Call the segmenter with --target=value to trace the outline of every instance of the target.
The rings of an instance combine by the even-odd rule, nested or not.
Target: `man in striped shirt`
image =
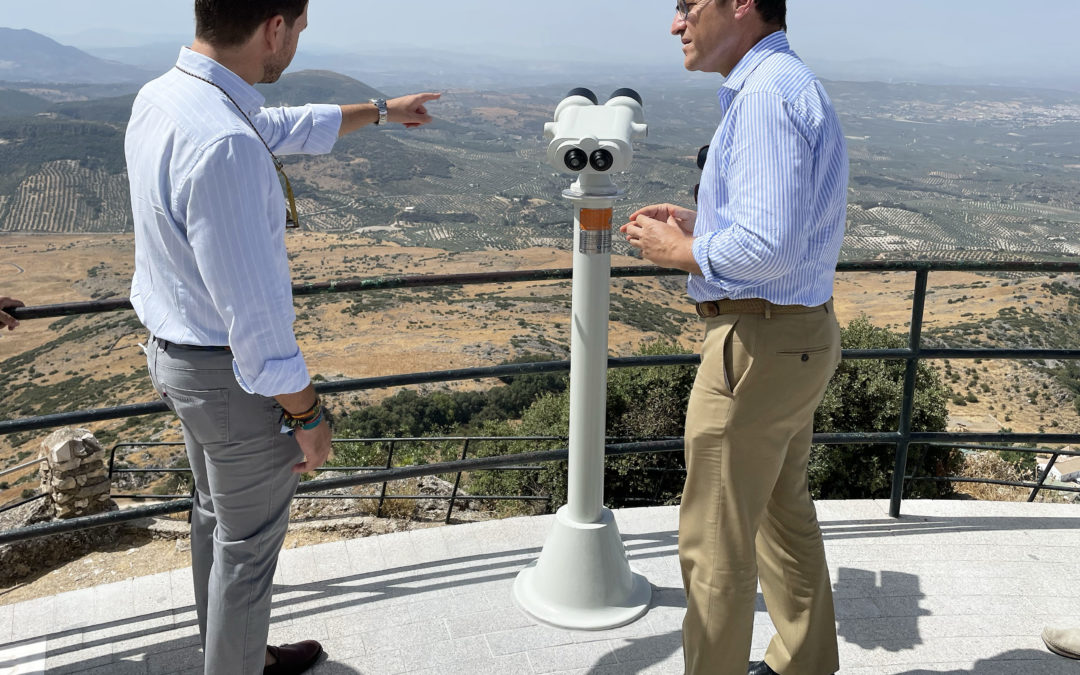
[[[665,203],[638,210],[621,230],[649,262],[689,272],[688,290],[707,329],[701,363],[688,408],[685,435],[688,474],[681,504],[679,550],[688,605],[683,634],[687,674],[734,675],[746,672],[751,646],[756,586],[759,580],[776,632],[761,662],[749,664],[750,674],[827,675],[839,668],[830,578],[807,476],[814,412],[840,359],[839,329],[831,302],[835,269],[844,233],[848,171],[847,151],[837,116],[819,81],[788,46],[785,0],[680,0],[671,32],[682,39],[686,69],[720,73],[727,78],[720,91],[721,117],[701,179],[698,212]]]
[[[135,100],[125,139],[136,240],[131,303],[152,336],[146,352],[153,386],[180,418],[195,486],[191,523],[193,581],[206,675],[291,675],[307,671],[320,657],[321,647],[315,640],[279,647],[267,646],[273,575],[288,523],[289,507],[300,473],[313,471],[327,461],[331,436],[328,416],[318,399],[293,330],[295,317],[285,241],[286,209],[278,174],[282,169],[276,154],[327,154],[341,136],[371,124],[399,123],[415,127],[432,121],[424,105],[438,94],[421,94],[360,104],[267,108],[254,83],[274,83],[291,62],[307,21],[307,0],[195,0],[196,38],[191,48],[182,50],[175,67],[143,88]]]

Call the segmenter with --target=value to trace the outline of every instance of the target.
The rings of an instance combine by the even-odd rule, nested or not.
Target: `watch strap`
[[[375,125],[385,125],[388,121],[388,111],[386,99],[382,98],[374,98],[369,101],[376,106],[378,113],[378,118]]]

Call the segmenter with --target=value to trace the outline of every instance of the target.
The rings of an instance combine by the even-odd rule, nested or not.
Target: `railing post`
[[[1027,500],[1029,503],[1034,502],[1049,476],[1050,472],[1060,455],[1058,453],[1054,453],[1043,471],[1041,476],[1036,475],[1038,479],[1037,485],[1032,491]]]
[[[447,514],[445,520],[445,524],[449,524],[451,519],[452,512],[455,504],[456,496],[458,492],[462,476],[462,472],[458,471],[450,500]],[[461,457],[462,462],[466,459],[470,443],[470,439],[466,438],[464,441]]]
[[[900,439],[897,444],[889,513],[891,517],[898,518],[900,514],[914,409],[914,399],[921,346],[921,337],[929,272],[927,268],[917,270],[909,337],[910,355],[907,357],[899,429]]]
[[[110,486],[113,475],[115,454],[121,443],[117,443],[112,446],[109,454],[108,469],[108,477],[110,481]]]
[[[384,481],[381,487],[381,491],[377,511],[377,517],[381,517],[381,513],[385,499],[387,488],[387,482]],[[392,439],[389,443],[388,454],[386,465],[386,469],[392,468],[392,465],[395,443]]]

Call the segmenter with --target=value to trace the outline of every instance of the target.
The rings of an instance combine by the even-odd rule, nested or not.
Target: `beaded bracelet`
[[[301,425],[300,428],[306,431],[313,430],[326,420],[326,418],[323,410],[321,410],[316,417],[310,421]]]
[[[291,429],[304,428],[317,420],[322,421],[324,414],[324,408],[320,399],[317,397],[315,402],[309,410],[297,415],[292,414],[287,411],[283,411],[283,424]],[[315,423],[311,428],[313,428],[319,424]]]

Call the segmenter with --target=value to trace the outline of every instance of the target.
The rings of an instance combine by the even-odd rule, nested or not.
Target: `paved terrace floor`
[[[312,671],[316,675],[371,675],[458,673],[469,675],[563,673],[598,675],[681,673],[680,625],[685,606],[676,556],[676,508],[621,510],[616,516],[634,569],[646,575],[655,589],[648,615],[630,626],[607,632],[571,632],[535,624],[514,606],[510,590],[517,571],[538,555],[552,517],[523,518],[406,532],[283,551],[276,581],[271,639],[275,643],[311,638],[322,640],[329,657]],[[818,504],[833,579],[843,675],[935,674],[1080,674],[1080,664],[1046,652],[1038,636],[1045,624],[1080,626],[1077,582],[1080,577],[1080,506],[908,500],[901,520],[888,518],[886,501],[837,501]],[[182,570],[0,607],[0,673],[192,674],[201,672],[189,570]],[[760,659],[773,631],[759,594],[752,657]]]

